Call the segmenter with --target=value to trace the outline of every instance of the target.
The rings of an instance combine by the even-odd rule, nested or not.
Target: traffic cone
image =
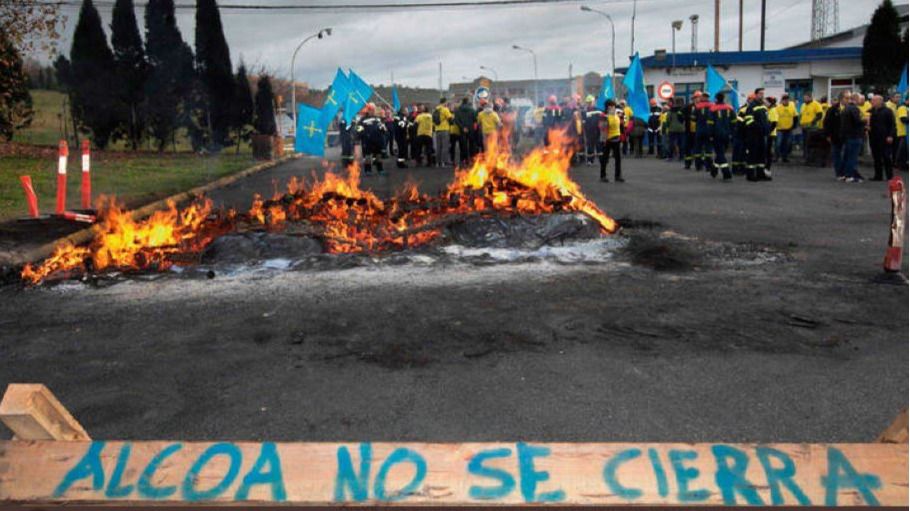
[[[39,218],[38,200],[33,188],[30,176],[26,175],[20,177],[20,181],[26,196],[27,204],[30,216],[33,218]]]
[[[92,203],[91,190],[90,163],[90,144],[88,139],[84,139],[82,142],[82,151],[81,196],[81,205],[83,210],[91,209],[91,201]]]
[[[899,272],[901,269],[902,257],[902,251],[904,244],[904,230],[906,224],[905,195],[905,191],[903,182],[899,176],[896,176],[889,181],[889,190],[891,195],[892,209],[892,216],[889,240],[889,244],[884,258],[883,267],[886,272]]]
[[[63,214],[66,208],[66,181],[68,150],[67,142],[64,140],[59,141],[58,154],[57,188],[56,203],[56,214]]]

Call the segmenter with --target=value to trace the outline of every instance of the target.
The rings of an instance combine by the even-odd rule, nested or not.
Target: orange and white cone
[[[84,139],[82,142],[82,147],[81,200],[81,205],[82,209],[86,210],[90,209],[92,200],[91,195],[90,159],[90,144],[88,139]]]
[[[906,221],[905,196],[905,191],[904,184],[900,177],[896,176],[889,181],[889,190],[891,195],[892,205],[892,217],[888,248],[885,255],[883,265],[884,270],[888,272],[899,272],[901,269],[902,257],[902,252],[905,240],[904,236]]]
[[[67,142],[64,140],[59,141],[58,154],[57,185],[56,206],[56,214],[60,215],[64,213],[66,209],[66,181],[68,150]]]
[[[39,218],[38,200],[33,188],[31,179],[29,175],[20,176],[20,181],[25,194],[29,213],[32,218]]]

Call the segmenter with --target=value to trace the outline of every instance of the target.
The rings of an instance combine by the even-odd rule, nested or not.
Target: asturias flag
[[[328,125],[323,123],[323,114],[325,107],[321,110],[305,104],[298,104],[298,111],[295,141],[295,151],[305,153],[316,156],[323,156],[324,152],[326,132],[326,126]]]
[[[709,64],[707,67],[705,78],[706,87],[705,91],[711,100],[712,100],[717,93],[722,91],[727,87],[728,83],[724,77]],[[734,110],[739,110],[739,92],[731,87],[729,96],[731,100]]]
[[[357,75],[353,70],[349,70],[349,77],[350,89],[344,104],[344,110],[343,117],[346,123],[350,124],[358,112],[366,105],[373,93],[373,88]]]
[[[899,83],[897,87],[897,91],[902,95],[902,97],[906,98],[908,90],[908,68],[906,63],[902,71],[901,76]]]
[[[597,107],[603,108],[605,101],[609,99],[613,99],[615,96],[613,84],[613,79],[611,75],[605,75],[603,81],[602,87],[599,95],[597,99]]]
[[[629,67],[623,80],[623,84],[627,91],[627,100],[628,106],[633,110],[633,116],[647,122],[650,115],[650,107],[648,95],[645,86],[643,76],[643,71],[638,53],[636,53]]]
[[[396,113],[401,110],[401,106],[397,88],[393,86],[392,91],[392,104],[393,108]]]

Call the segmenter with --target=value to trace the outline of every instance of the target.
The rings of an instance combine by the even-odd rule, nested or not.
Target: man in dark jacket
[[[701,91],[694,91],[691,102],[686,104],[683,108],[683,116],[685,133],[683,141],[684,165],[685,169],[690,169],[695,158],[696,132],[695,107],[696,103],[700,100]]]
[[[657,149],[657,154],[658,158],[662,157],[661,151],[662,143],[660,129],[660,120],[662,109],[657,103],[655,99],[651,99],[648,121],[648,130],[647,134],[648,152],[649,155],[655,154],[655,149]]]
[[[675,153],[679,161],[683,161],[684,153],[685,122],[682,102],[682,98],[675,98],[672,100],[672,106],[667,114],[666,121],[669,140],[666,157],[667,161],[672,161]]]
[[[725,96],[723,92],[718,92],[715,96],[715,101],[712,105],[711,109],[712,125],[713,129],[711,135],[714,152],[714,158],[713,165],[708,166],[712,177],[716,177],[718,171],[722,172],[724,181],[730,181],[732,178],[731,169],[726,157],[726,152],[734,125],[736,114],[732,107],[725,103]]]
[[[844,145],[844,154],[843,165],[845,182],[860,183],[864,180],[857,169],[859,152],[863,145],[864,141],[865,124],[862,113],[855,102],[863,97],[859,94],[852,94],[848,99],[840,115],[841,127],[840,135]]]
[[[870,113],[869,130],[869,141],[874,163],[874,175],[871,181],[883,181],[883,175],[888,179],[892,179],[892,146],[896,137],[896,126],[894,114],[890,109],[884,105],[884,99],[880,94],[872,97],[872,108]]]
[[[458,128],[459,134],[459,157],[462,164],[467,164],[470,158],[478,152],[475,141],[476,137],[476,123],[477,113],[472,106],[468,97],[464,97],[454,114],[454,122]]]
[[[823,120],[823,130],[826,138],[831,148],[832,160],[835,172],[835,177],[839,180],[843,180],[844,176],[843,160],[844,150],[844,144],[841,135],[840,130],[842,106],[846,101],[845,99],[846,93],[841,93],[839,97],[833,99],[829,108],[827,111]]]
[[[748,105],[743,120],[743,135],[747,154],[746,159],[746,172],[748,181],[755,181],[770,180],[770,176],[766,171],[765,165],[767,136],[770,132],[770,126],[767,108],[764,103],[764,88],[756,88],[752,98]]]

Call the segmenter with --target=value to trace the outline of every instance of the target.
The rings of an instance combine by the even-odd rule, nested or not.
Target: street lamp
[[[532,55],[534,72],[534,92],[535,100],[534,104],[537,105],[539,102],[538,75],[538,70],[536,53],[533,50],[513,44],[512,48],[515,50],[528,52]]]
[[[675,35],[677,31],[681,30],[683,24],[683,20],[677,20],[672,22],[671,26],[672,44],[672,54],[671,69],[675,70],[675,56],[676,52],[675,39]]]
[[[581,6],[580,9],[585,12],[591,12],[602,15],[610,22],[611,32],[611,80],[614,92],[616,89],[615,47],[615,26],[612,17],[607,13],[594,8],[591,8],[587,6]]]
[[[295,65],[296,56],[303,45],[310,40],[314,38],[322,39],[324,37],[330,36],[332,33],[332,28],[323,28],[316,33],[305,38],[296,48],[293,53],[291,63],[291,77],[292,99],[292,108],[295,132],[296,133],[297,120],[298,114],[296,107],[296,88]]]

